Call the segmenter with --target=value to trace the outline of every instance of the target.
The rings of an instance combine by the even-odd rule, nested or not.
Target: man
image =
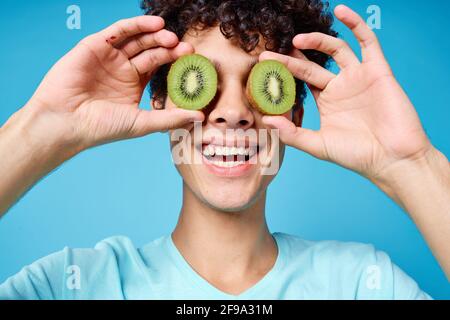
[[[42,177],[68,159],[93,146],[121,139],[133,138],[154,132],[181,129],[195,131],[193,123],[202,122],[202,139],[183,146],[189,150],[188,159],[199,156],[204,160],[199,164],[182,162],[176,165],[183,179],[183,203],[178,223],[173,233],[138,249],[125,237],[112,237],[101,242],[93,249],[65,249],[36,262],[0,285],[0,298],[21,299],[308,299],[423,299],[430,298],[383,253],[368,245],[336,242],[311,242],[281,233],[270,234],[265,219],[265,203],[268,185],[275,176],[262,174],[262,162],[239,165],[209,162],[206,158],[205,149],[229,154],[241,138],[238,134],[223,136],[224,131],[278,129],[282,143],[277,151],[275,139],[244,141],[244,152],[250,152],[250,142],[258,145],[257,152],[267,151],[272,159],[282,159],[285,144],[359,173],[369,179],[406,210],[422,232],[447,275],[450,271],[450,172],[447,158],[433,147],[424,132],[413,106],[394,78],[374,34],[357,14],[345,6],[337,6],[335,16],[352,30],[361,45],[363,61],[359,61],[346,43],[334,37],[330,18],[320,0],[292,1],[143,1],[143,7],[149,15],[121,21],[83,40],[51,69],[29,102],[8,120],[0,132],[0,212],[6,212],[22,194]],[[214,61],[219,75],[218,94],[205,111],[186,111],[176,107],[164,91],[168,64],[193,51]],[[258,60],[274,59],[283,62],[298,80],[299,100],[293,111],[277,117],[264,116],[250,106],[245,93],[245,83],[251,68]],[[301,128],[303,89],[302,80],[307,84],[316,101],[321,116],[321,128],[318,132]],[[146,111],[138,108],[144,89],[151,78],[154,110]],[[336,75],[324,69],[329,54],[342,70]]]

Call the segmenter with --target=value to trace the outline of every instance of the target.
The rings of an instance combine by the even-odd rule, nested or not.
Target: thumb
[[[178,108],[174,108],[172,109],[152,110],[150,111],[139,109],[132,130],[132,137],[137,137],[156,132],[165,132],[172,129],[180,128],[191,123],[204,120],[204,114],[200,111],[191,111]]]
[[[294,123],[286,118],[281,116],[264,116],[262,120],[266,126],[279,130],[279,135],[282,142],[288,145],[308,153],[317,158],[324,159],[326,152],[322,139],[319,132],[299,127],[296,127]]]

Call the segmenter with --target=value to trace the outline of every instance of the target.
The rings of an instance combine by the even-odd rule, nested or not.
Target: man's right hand
[[[142,136],[151,133],[180,127],[190,122],[203,120],[203,113],[178,109],[149,111],[141,109],[138,106],[146,86],[158,67],[171,62],[183,55],[194,52],[191,44],[180,42],[174,33],[164,29],[164,20],[156,16],[141,16],[119,21],[102,31],[85,38],[50,70],[25,108],[34,113],[43,125],[37,129],[41,132],[36,133],[39,138],[58,139],[58,144],[69,144],[75,146],[80,151],[89,147],[117,140]]]
[[[20,196],[42,177],[66,160],[87,148],[112,141],[131,138],[184,126],[196,121],[202,121],[204,117],[202,112],[176,109],[146,111],[138,107],[146,86],[158,67],[176,60],[182,55],[192,53],[195,49],[189,44],[180,42],[175,34],[164,29],[164,22],[162,18],[154,16],[141,16],[120,21],[100,32],[84,39],[72,50],[53,66],[25,107],[16,112],[0,129],[0,216],[9,209]]]

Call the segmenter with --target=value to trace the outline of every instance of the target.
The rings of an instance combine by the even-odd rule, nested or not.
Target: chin
[[[244,211],[252,207],[257,201],[260,195],[258,192],[248,192],[246,193],[241,191],[228,193],[221,190],[216,190],[216,194],[207,194],[200,197],[205,204],[211,208],[218,211],[232,213],[236,213]]]
[[[197,141],[192,142],[185,140],[180,144],[186,152],[189,163],[179,163],[175,165],[183,180],[184,184],[189,190],[192,195],[205,205],[217,211],[236,213],[244,211],[256,205],[259,200],[265,201],[262,196],[275,175],[264,175],[262,170],[264,165],[260,160],[264,156],[272,161],[275,154],[280,160],[279,164],[281,165],[284,153],[284,146],[280,145],[279,149],[272,150],[270,138],[266,140],[257,140],[240,136],[233,137],[205,134]],[[172,148],[173,156],[178,154],[178,145],[172,142]]]

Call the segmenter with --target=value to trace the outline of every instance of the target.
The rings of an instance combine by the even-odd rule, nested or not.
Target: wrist
[[[393,163],[387,167],[378,175],[370,180],[388,195],[405,208],[405,200],[417,191],[422,190],[425,194],[428,186],[439,184],[448,184],[450,180],[449,162],[445,155],[431,145],[430,148],[419,157],[401,160]]]
[[[61,116],[41,108],[37,104],[28,103],[26,106],[19,110],[8,120],[4,126],[0,128],[0,134],[5,137],[9,137],[11,142],[14,143],[15,150],[19,151],[23,155],[39,164],[43,165],[51,170],[55,167],[79,153],[81,149],[70,129],[70,125]]]

